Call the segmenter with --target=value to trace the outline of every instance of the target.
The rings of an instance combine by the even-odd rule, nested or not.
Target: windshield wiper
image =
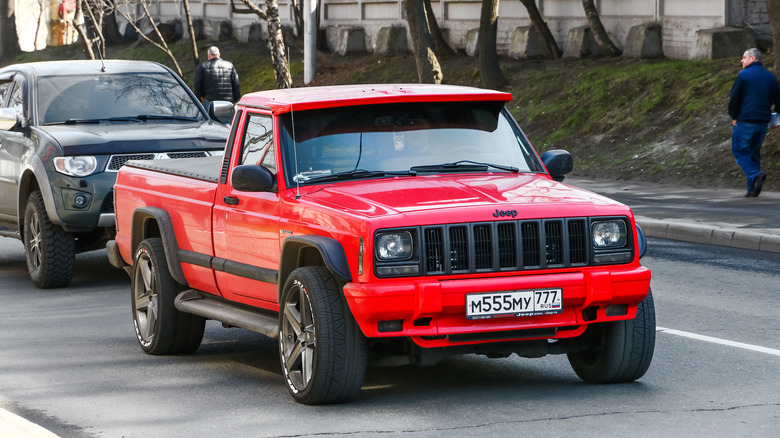
[[[359,169],[347,171],[329,175],[318,176],[307,179],[301,182],[309,183],[312,182],[323,182],[368,178],[390,176],[413,176],[417,174],[414,170],[404,171],[370,171]]]
[[[135,118],[146,121],[147,120],[167,120],[188,121],[197,121],[198,119],[194,117],[179,116],[169,115],[145,114],[136,115]]]
[[[124,116],[120,117],[100,118],[92,119],[70,118],[62,121],[52,122],[45,123],[45,125],[64,125],[87,124],[97,124],[107,122],[139,122],[140,118],[128,116]]]
[[[486,171],[490,168],[493,168],[514,173],[519,173],[519,168],[515,167],[489,163],[485,163],[468,160],[460,160],[460,161],[435,165],[423,165],[411,167],[410,171],[421,172],[482,172]]]

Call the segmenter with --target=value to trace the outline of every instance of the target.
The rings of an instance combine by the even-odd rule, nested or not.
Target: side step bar
[[[175,306],[179,311],[196,315],[209,319],[216,320],[228,325],[242,328],[273,338],[277,338],[279,333],[278,324],[278,317],[261,313],[233,305],[222,299],[196,290],[192,289],[181,292],[175,299]]]

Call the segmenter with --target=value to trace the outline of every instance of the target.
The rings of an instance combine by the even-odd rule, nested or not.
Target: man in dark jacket
[[[208,106],[209,102],[217,100],[227,101],[235,103],[240,99],[241,95],[238,75],[232,63],[220,58],[220,54],[219,49],[215,46],[208,48],[208,61],[202,63],[197,67],[194,77],[194,92],[199,99],[203,102],[204,106]]]
[[[760,168],[760,149],[771,119],[773,104],[776,112],[780,107],[780,86],[776,77],[762,66],[760,60],[761,52],[754,47],[744,52],[741,62],[743,69],[738,75],[731,89],[728,110],[733,122],[732,143],[732,153],[745,174],[747,178],[747,197],[756,197],[760,194],[766,175]]]

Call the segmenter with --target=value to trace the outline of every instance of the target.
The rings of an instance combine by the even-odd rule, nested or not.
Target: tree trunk
[[[772,29],[773,37],[772,51],[773,53],[774,65],[773,70],[776,75],[780,75],[780,0],[766,0],[766,5]]]
[[[482,4],[478,42],[479,48],[480,74],[481,80],[484,86],[488,88],[497,88],[505,83],[505,79],[500,69],[499,61],[497,51],[497,33],[499,0],[483,0]]]
[[[271,54],[277,89],[291,88],[292,82],[288,62],[285,56],[286,52],[283,35],[278,12],[278,4],[276,0],[266,0],[266,11],[268,27],[268,43]]]
[[[79,10],[84,18],[87,29],[92,31],[93,35],[97,37],[99,44],[98,49],[101,54],[101,58],[106,58],[106,42],[102,32],[105,13],[102,2],[90,2],[86,0],[79,0],[77,4],[77,9],[76,16],[79,16]],[[85,47],[85,52],[90,59],[95,59],[92,50],[91,43]],[[77,32],[83,40],[89,41],[87,33],[82,30],[77,28]]]
[[[554,59],[559,59],[562,55],[561,50],[557,44],[547,24],[544,20],[536,5],[535,0],[520,0],[522,4],[526,7],[528,13],[531,21],[532,28],[536,30],[543,39],[548,53],[548,57]]]
[[[90,60],[94,60],[95,56],[91,46],[92,46],[92,42],[86,33],[81,23],[77,23],[74,18],[74,20],[70,20],[70,25],[74,27],[83,45],[84,51],[86,58]],[[84,4],[83,0],[77,1],[74,17],[79,17],[81,15],[83,18],[83,8],[82,10]]]
[[[18,40],[18,35],[15,22],[14,0],[0,0],[0,42],[0,60],[10,59],[11,57],[15,56],[21,52]]]
[[[607,34],[603,26],[593,0],[582,0],[583,5],[587,19],[595,40],[601,50],[603,56],[619,56],[621,52],[613,43]]]
[[[433,40],[431,36],[426,18],[425,9],[423,2],[425,0],[405,0],[405,10],[412,40],[412,44],[416,62],[418,77],[420,83],[440,84],[442,80],[443,76],[434,48]]]
[[[192,48],[194,66],[196,67],[200,64],[196,38],[191,14],[189,4],[189,0],[183,0],[183,4],[185,15],[187,28],[191,43],[191,50]]]
[[[425,12],[429,30],[433,41],[436,55],[442,58],[447,58],[455,54],[455,52],[450,46],[444,38],[440,28],[438,25],[430,0],[424,0]]]

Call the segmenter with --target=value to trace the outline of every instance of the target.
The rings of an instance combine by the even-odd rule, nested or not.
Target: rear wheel
[[[176,296],[183,288],[174,280],[169,272],[162,242],[160,238],[150,238],[141,242],[136,251],[131,285],[133,318],[136,335],[142,349],[149,354],[172,354],[191,353],[198,348],[203,338],[205,318],[181,312],[176,309],[174,303]]]
[[[29,274],[34,284],[40,288],[53,288],[64,287],[70,284],[73,276],[75,261],[75,244],[73,236],[61,227],[52,223],[47,214],[41,192],[35,191],[30,194],[25,211],[23,225],[26,260]]]
[[[590,383],[617,383],[634,381],[643,376],[649,367],[654,351],[656,327],[653,297],[650,290],[647,297],[639,304],[636,317],[632,320],[592,324],[582,336],[582,342],[589,346],[587,350],[568,354],[569,361],[576,374],[583,380]]]
[[[283,372],[291,394],[297,402],[307,404],[341,403],[354,398],[359,392],[365,375],[367,350],[365,338],[350,313],[338,282],[331,272],[323,267],[304,267],[293,271],[285,284],[280,303],[279,329],[280,357]]]

